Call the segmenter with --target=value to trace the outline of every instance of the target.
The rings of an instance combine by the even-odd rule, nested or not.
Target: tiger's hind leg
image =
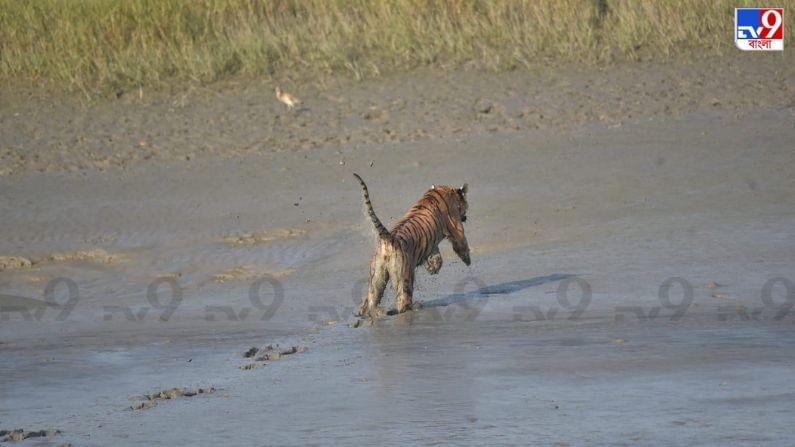
[[[363,301],[355,313],[356,316],[365,316],[374,319],[382,317],[384,313],[377,308],[383,296],[390,275],[386,263],[382,261],[387,258],[380,249],[374,256],[371,262],[367,296],[363,298]]]
[[[443,262],[441,255],[439,250],[437,245],[429,256],[426,261],[424,265],[426,270],[429,274],[433,275],[437,274],[440,270],[442,266]]]
[[[401,252],[396,266],[396,270],[392,275],[393,284],[396,293],[397,309],[398,314],[411,309],[413,296],[414,269],[407,257]]]

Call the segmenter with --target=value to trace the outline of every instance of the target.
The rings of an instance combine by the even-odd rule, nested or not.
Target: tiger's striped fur
[[[437,245],[446,237],[450,240],[456,253],[466,265],[470,265],[470,254],[467,240],[464,233],[463,223],[466,219],[468,204],[466,199],[467,184],[460,188],[445,186],[432,186],[409,210],[406,214],[393,225],[392,230],[388,231],[374,212],[366,185],[359,175],[355,174],[362,187],[368,215],[373,223],[379,236],[378,244],[370,264],[370,272],[367,295],[363,300],[356,313],[360,316],[379,317],[384,314],[378,307],[388,282],[391,278],[396,293],[398,313],[404,312],[411,307],[413,296],[414,272],[417,266],[424,264],[427,271],[432,274],[437,274],[442,265],[442,259]]]

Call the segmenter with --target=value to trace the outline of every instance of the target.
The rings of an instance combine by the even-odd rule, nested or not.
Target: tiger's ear
[[[468,192],[468,184],[466,183],[464,183],[462,187],[459,190],[460,193],[465,194]]]

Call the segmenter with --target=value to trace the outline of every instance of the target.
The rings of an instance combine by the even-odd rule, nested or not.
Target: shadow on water
[[[526,279],[507,282],[491,285],[481,287],[475,290],[464,292],[457,292],[437,299],[426,301],[422,303],[423,307],[438,307],[447,306],[472,300],[476,300],[490,297],[496,295],[506,295],[532,287],[563,280],[569,278],[575,277],[577,275],[565,274],[553,274],[551,275],[542,276]],[[474,278],[469,278],[469,282],[479,283],[479,281]],[[466,284],[467,282],[461,283]]]

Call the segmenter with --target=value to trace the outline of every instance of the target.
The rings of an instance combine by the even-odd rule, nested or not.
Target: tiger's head
[[[466,195],[468,190],[468,184],[464,183],[462,187],[457,189],[456,191],[458,195],[460,203],[460,218],[461,222],[466,222],[467,219],[468,203],[466,199]]]
[[[469,246],[464,232],[463,223],[467,221],[468,203],[467,198],[468,186],[466,183],[460,188],[449,188],[449,192],[447,195],[447,203],[450,215],[448,221],[447,235],[453,246],[454,250],[461,260],[467,265],[471,264]]]

